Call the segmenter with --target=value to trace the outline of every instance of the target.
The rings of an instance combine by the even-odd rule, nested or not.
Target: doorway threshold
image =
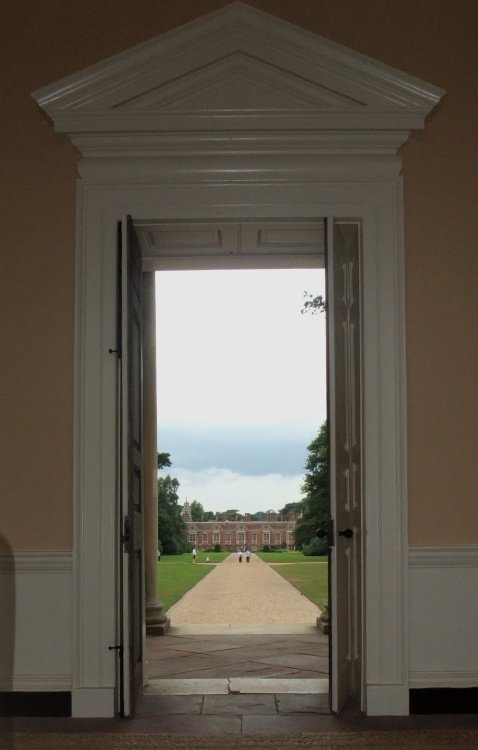
[[[249,694],[328,694],[329,686],[329,680],[324,678],[272,678],[250,677],[233,677],[231,678],[210,678],[184,679],[178,678],[150,679],[144,689],[144,695],[214,695],[234,694],[238,695]]]

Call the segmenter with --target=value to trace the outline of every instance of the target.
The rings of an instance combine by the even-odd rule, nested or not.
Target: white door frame
[[[115,652],[107,649],[117,643],[117,622],[115,414],[115,349],[116,225],[125,213],[137,220],[360,217],[363,230],[363,359],[364,543],[365,573],[363,590],[365,707],[368,714],[408,714],[407,637],[407,535],[404,316],[401,162],[396,154],[413,129],[423,128],[425,119],[445,93],[436,87],[237,1],[216,11],[35,92],[33,96],[53,121],[57,131],[66,134],[81,153],[78,202],[76,325],[74,559],[75,610],[73,715],[79,716],[113,716],[115,687]]]
[[[330,159],[282,157],[280,162],[272,156],[250,178],[254,160],[247,157],[224,179],[229,160],[227,156],[211,165],[172,159],[146,161],[130,159],[120,171],[117,164],[82,162],[78,194],[77,338],[76,358],[75,523],[74,561],[75,609],[73,714],[77,716],[113,715],[115,708],[115,652],[108,649],[117,640],[117,546],[115,437],[116,433],[116,360],[108,351],[116,346],[116,230],[118,221],[128,212],[137,220],[241,218],[284,218],[361,217],[363,224],[363,329],[365,562],[364,583],[364,708],[369,715],[408,714],[407,649],[407,561],[404,322],[403,317],[403,260],[400,161],[395,157]]]

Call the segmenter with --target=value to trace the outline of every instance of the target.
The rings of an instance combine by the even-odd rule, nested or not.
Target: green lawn
[[[316,557],[312,560],[319,564],[313,565],[308,565],[303,563],[311,559],[307,558],[301,562],[284,565],[271,564],[272,568],[283,577],[320,608],[324,609],[324,603],[328,598],[328,566],[326,558]]]
[[[315,563],[319,561],[327,561],[327,556],[320,557],[314,556],[304,556],[303,552],[299,551],[268,552],[263,552],[259,551],[254,553],[264,561],[270,564],[277,563],[288,563],[292,562],[297,563]]]
[[[199,552],[193,565],[191,552],[178,555],[162,555],[161,560],[158,564],[158,590],[160,599],[166,611],[200,580],[212,570],[216,564],[225,559],[230,554],[227,552]]]

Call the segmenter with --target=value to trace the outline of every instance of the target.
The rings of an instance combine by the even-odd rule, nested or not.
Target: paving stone
[[[255,677],[241,677],[229,679],[229,688],[230,692],[245,693],[267,693],[274,692],[275,694],[284,693],[307,694],[328,694],[329,687],[329,683],[328,679],[290,679],[284,678],[266,679]]]
[[[259,662],[268,664],[294,668],[297,669],[306,669],[310,671],[315,671],[324,673],[328,673],[328,659],[314,656],[287,652],[279,655],[273,655],[259,659],[258,660]]]
[[[168,715],[159,717],[134,719],[134,731],[140,733],[150,733],[165,732],[191,734],[212,734],[216,735],[229,734],[241,734],[242,722],[242,718],[238,716],[200,715],[191,716],[181,715]]]
[[[189,672],[181,672],[180,677],[185,679],[214,678],[232,678],[250,675],[264,677],[269,677],[286,676],[290,677],[299,676],[299,671],[288,667],[282,667],[274,665],[269,665],[257,662],[241,662],[237,664],[227,663],[206,668],[192,670]],[[316,675],[315,671],[312,675]]]
[[[145,694],[142,698],[136,714],[137,717],[158,716],[173,714],[200,715],[204,700],[204,695],[151,695]]]
[[[307,713],[316,714],[314,713],[326,714],[330,713],[329,704],[329,698],[328,694],[276,694],[277,707],[280,714],[298,714]]]
[[[144,695],[195,695],[202,696],[208,694],[225,694],[229,692],[229,681],[225,678],[218,678],[216,679],[166,679],[150,680],[148,684],[144,689]]]
[[[243,715],[242,720],[242,734],[260,734],[264,735],[275,734],[288,734],[328,732],[336,730],[335,717],[313,714],[306,714],[302,715],[278,715],[274,716],[260,715]]]
[[[277,714],[277,709],[274,695],[261,694],[263,695],[230,695],[210,695],[205,697],[202,712],[203,715],[208,714],[233,715],[239,716],[254,714]]]
[[[160,678],[172,677],[190,674],[192,672],[224,665],[222,661],[217,659],[214,655],[205,654],[197,655],[199,654],[189,655],[177,655],[176,659],[171,658],[164,661],[158,661],[155,677]],[[152,673],[151,667],[148,673]]]

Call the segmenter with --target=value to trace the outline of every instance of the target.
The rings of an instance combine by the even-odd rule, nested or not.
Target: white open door
[[[332,646],[331,693],[331,706],[333,711],[340,712],[351,697],[359,700],[361,689],[361,604],[362,506],[361,435],[362,431],[361,386],[361,341],[360,222],[353,220],[331,219],[327,223],[327,246],[328,268],[327,277],[330,450],[330,495],[332,530],[331,547],[330,610]]]
[[[119,325],[121,329],[120,362],[120,427],[121,441],[120,454],[121,536],[121,617],[123,657],[120,704],[123,715],[128,716],[133,713],[136,701],[142,689],[143,629],[143,518],[142,445],[142,359],[141,312],[141,283],[142,277],[141,254],[131,217],[127,217],[121,224],[121,261],[120,265],[121,291],[121,312]]]

